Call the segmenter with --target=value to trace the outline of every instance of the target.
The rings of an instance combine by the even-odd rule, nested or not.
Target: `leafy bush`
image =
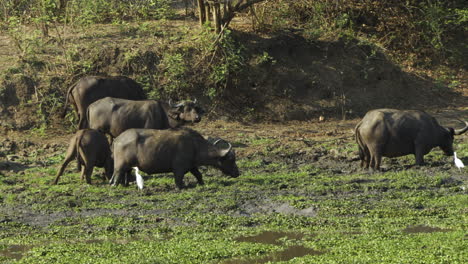
[[[187,79],[186,72],[187,74],[188,68],[187,63],[182,53],[173,53],[175,54],[167,53],[163,58],[161,63],[164,70],[165,84],[164,82],[163,88],[166,93],[170,95],[180,95],[184,90],[185,92],[190,85]]]
[[[242,55],[242,51],[243,47],[238,43],[234,39],[231,35],[230,31],[226,31],[220,40],[218,47],[221,51],[217,61],[211,68],[210,78],[212,85],[205,93],[207,95],[212,99],[223,94],[224,91],[230,84],[234,75],[242,71],[243,67],[245,64],[245,60]]]
[[[10,16],[21,16],[24,23],[33,22],[46,25],[52,21],[72,23],[73,24],[87,25],[95,23],[114,22],[129,21],[147,19],[159,19],[173,16],[173,12],[170,7],[171,0],[129,0],[125,1],[117,0],[3,0],[3,5],[0,5],[0,21],[6,22]]]
[[[403,60],[408,60],[409,54],[413,54],[416,59],[415,63],[431,66],[431,64],[447,63],[467,65],[463,60],[464,44],[464,32],[468,24],[468,11],[465,1],[457,0],[443,1],[439,0],[403,1],[394,0],[390,1],[374,1],[370,0],[362,1],[343,0],[338,3],[334,1],[306,0],[298,0],[296,1],[276,1],[270,4],[264,4],[262,9],[256,11],[256,17],[263,19],[257,24],[264,25],[271,25],[262,28],[281,29],[286,25],[304,28],[310,36],[318,37],[327,32],[334,32],[342,30],[351,30],[357,36],[361,36],[376,40],[395,55]],[[283,26],[277,27],[279,22]]]

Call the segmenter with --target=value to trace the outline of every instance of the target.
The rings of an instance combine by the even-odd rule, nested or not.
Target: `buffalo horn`
[[[466,132],[467,130],[468,132],[468,122],[466,121],[464,121],[465,125],[465,127],[461,129],[455,129],[454,132],[455,135],[460,135]]]
[[[227,149],[223,149],[219,152],[221,157],[223,157],[227,155],[231,150],[232,149],[232,145],[228,142],[225,142],[228,144],[228,148]],[[213,144],[214,145],[215,145],[221,141],[225,141],[221,139],[216,140]]]
[[[171,107],[173,108],[177,108],[184,105],[184,102],[177,104],[173,104],[172,99],[169,99],[169,102],[168,102]]]

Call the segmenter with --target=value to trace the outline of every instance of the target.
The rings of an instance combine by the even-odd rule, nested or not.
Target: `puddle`
[[[262,258],[235,259],[233,259],[221,262],[223,264],[242,264],[263,263],[281,261],[287,261],[292,259],[296,257],[302,257],[308,255],[320,255],[326,253],[323,251],[319,251],[308,248],[301,246],[292,246],[282,251],[274,252],[269,255]]]
[[[3,256],[12,259],[20,260],[26,252],[30,250],[34,246],[26,245],[12,245],[2,250],[0,250],[0,256]]]
[[[442,232],[448,232],[452,230],[450,229],[444,229],[436,227],[431,227],[422,225],[419,225],[415,226],[408,226],[407,228],[403,229],[403,232],[408,234],[415,233],[425,233]]]
[[[262,263],[272,262],[279,261],[287,261],[292,259],[296,257],[302,257],[308,255],[320,255],[326,252],[315,250],[298,245],[295,246],[290,246],[284,250],[271,253],[271,254],[261,258],[256,258],[234,259],[223,261],[220,263],[225,264],[239,264]],[[244,236],[234,239],[239,242],[261,243],[265,244],[280,245],[282,244],[282,238],[285,238],[289,240],[300,240],[306,236],[305,234],[292,232],[284,232],[266,231],[254,236]],[[313,236],[312,234],[307,236]]]
[[[255,236],[242,236],[235,239],[236,241],[241,242],[260,243],[267,244],[280,245],[281,243],[280,238],[284,238],[285,237],[290,240],[301,240],[305,235],[300,233],[286,232],[265,231]]]

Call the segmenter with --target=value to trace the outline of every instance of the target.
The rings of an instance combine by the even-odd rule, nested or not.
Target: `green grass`
[[[1,263],[217,263],[231,259],[252,259],[264,257],[292,246],[299,245],[322,252],[318,255],[309,255],[291,259],[286,263],[466,263],[468,256],[466,233],[468,195],[466,190],[467,178],[451,165],[447,169],[441,152],[436,151],[427,156],[429,166],[404,168],[411,160],[399,159],[391,162],[389,171],[371,174],[357,170],[349,173],[336,173],[313,162],[299,166],[283,163],[276,158],[267,162],[261,157],[237,161],[243,175],[236,179],[225,177],[215,169],[202,169],[206,185],[198,186],[194,177],[188,173],[184,179],[190,188],[178,192],[171,174],[145,176],[145,189],[139,192],[135,186],[112,188],[95,176],[103,170],[94,171],[93,186],[82,183],[77,172],[66,171],[58,185],[51,185],[63,155],[50,157],[47,161],[48,167],[32,167],[21,173],[0,174],[0,252],[4,252],[19,244],[26,247],[19,261],[0,253]],[[263,231],[290,231],[304,234],[304,238],[294,240],[282,239],[282,244],[276,245],[235,241],[237,236],[258,234]],[[312,207],[316,215],[310,216],[275,211],[270,208],[286,203],[299,211]],[[441,232],[423,233],[405,233],[404,228],[419,225],[441,228]],[[457,142],[456,148],[462,158],[468,153],[468,144]],[[251,143],[261,148],[266,148],[273,144],[270,140],[259,139]],[[346,161],[337,162],[336,166],[346,165]],[[349,144],[343,144],[342,149],[350,149]]]

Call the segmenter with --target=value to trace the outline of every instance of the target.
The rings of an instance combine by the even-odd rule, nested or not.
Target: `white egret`
[[[461,173],[461,168],[464,168],[464,164],[463,163],[460,159],[457,158],[456,152],[454,152],[454,161],[455,165],[459,170]]]
[[[142,176],[139,174],[139,170],[138,167],[133,167],[133,169],[135,169],[136,178],[136,182],[138,187],[140,190],[143,189],[143,185],[144,185]]]

